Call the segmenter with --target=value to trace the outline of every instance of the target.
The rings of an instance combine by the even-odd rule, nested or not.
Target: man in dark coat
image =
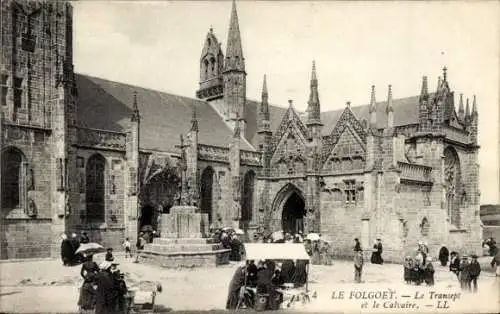
[[[449,267],[450,271],[456,274],[457,278],[459,278],[460,268],[460,260],[458,256],[458,253],[453,251],[450,255],[451,256],[450,265]]]
[[[481,267],[477,259],[478,257],[477,255],[473,254],[471,256],[472,260],[468,266],[469,278],[470,281],[468,285],[470,290],[472,283],[472,288],[474,293],[477,293],[477,280],[479,276],[481,271]]]
[[[272,279],[274,273],[271,272],[268,268],[268,267],[267,263],[263,262],[259,262],[257,274],[257,282],[256,280],[257,287],[257,293],[269,293],[271,289]]]
[[[258,269],[253,260],[249,260],[251,261],[247,261],[247,285],[250,286],[256,286],[257,274]]]
[[[70,241],[72,249],[72,261],[73,263],[77,263],[81,262],[81,256],[80,254],[76,254],[77,249],[80,247],[80,241],[76,233],[72,233]]]
[[[66,234],[62,234],[61,236],[62,240],[61,245],[61,258],[64,266],[70,265],[72,261],[73,257],[73,249],[71,243],[67,238]]]
[[[288,283],[292,282],[292,278],[294,274],[295,270],[294,260],[286,260],[284,261],[283,262],[281,268],[281,273],[280,273],[284,283]]]
[[[302,287],[307,281],[307,265],[309,264],[309,260],[297,260],[295,264],[295,270],[294,274],[292,278],[292,282],[294,283],[295,287]]]
[[[98,275],[97,280],[96,303],[95,314],[114,314],[118,306],[118,296],[117,291],[115,288],[115,282],[110,270],[112,266],[110,262],[104,261],[100,266],[101,270]]]
[[[362,251],[361,246],[361,245],[358,238],[355,238],[354,241],[355,241],[354,252]]]
[[[447,248],[443,245],[440,250],[439,253],[439,259],[441,263],[442,266],[446,266],[448,262],[449,258],[449,252]]]
[[[236,309],[240,300],[240,292],[245,283],[245,266],[237,268],[229,285],[228,298],[226,304],[226,309]]]

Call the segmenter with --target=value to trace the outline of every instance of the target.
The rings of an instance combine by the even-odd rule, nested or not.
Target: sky
[[[496,1],[397,2],[277,1],[236,1],[247,73],[247,98],[260,100],[263,75],[266,74],[270,100],[273,104],[286,107],[291,98],[297,110],[305,110],[309,94],[309,84],[312,62],[316,62],[322,111],[344,108],[347,100],[354,106],[369,103],[371,86],[376,85],[377,101],[387,98],[387,85],[391,84],[394,99],[419,94],[423,75],[428,76],[430,90],[435,90],[438,77],[442,75],[442,68],[446,65],[448,81],[457,98],[460,93],[471,99],[476,94],[479,114],[480,174],[481,204],[500,203],[499,172],[499,131],[500,3]],[[194,98],[198,85],[200,56],[207,33],[212,26],[224,52],[231,9],[231,1],[130,1],[124,2],[87,1],[74,3],[74,55],[75,71],[81,73]]]

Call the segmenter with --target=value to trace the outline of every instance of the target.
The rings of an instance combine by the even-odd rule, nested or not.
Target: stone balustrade
[[[202,144],[198,144],[198,158],[201,160],[210,161],[223,162],[228,163],[229,161],[229,149],[220,147]]]
[[[240,153],[240,163],[243,164],[248,165],[252,165],[259,166],[261,161],[261,153],[259,152],[246,151],[242,150]]]
[[[95,129],[85,128],[77,128],[77,142],[78,146],[103,148],[107,149],[122,150],[126,150],[126,133],[109,131]]]
[[[401,171],[401,175],[400,173],[401,180],[431,184],[432,184],[431,172],[432,168],[427,166],[420,165],[403,162],[398,162],[398,167]]]
[[[445,126],[443,129],[445,134],[447,138],[453,141],[466,144],[470,142],[470,138],[469,137],[468,132],[454,128],[454,127]]]

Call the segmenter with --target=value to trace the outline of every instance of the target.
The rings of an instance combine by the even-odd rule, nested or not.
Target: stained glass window
[[[87,219],[90,221],[96,221],[101,222],[105,220],[105,158],[101,155],[94,155],[88,160],[86,170],[86,197]]]

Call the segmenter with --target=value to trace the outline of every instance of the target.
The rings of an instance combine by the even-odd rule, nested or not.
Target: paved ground
[[[436,287],[409,286],[402,283],[402,266],[393,264],[379,265],[366,265],[363,274],[364,284],[353,284],[353,267],[351,262],[335,261],[332,266],[312,266],[310,289],[317,292],[318,298],[306,306],[296,303],[293,308],[302,311],[355,312],[437,312],[491,312],[499,312],[500,279],[495,278],[492,273],[482,272],[478,294],[461,293],[456,277],[444,268],[436,266]],[[48,261],[0,263],[0,312],[77,312],[78,289],[81,284],[79,273],[81,267],[63,267],[60,261]],[[228,284],[237,265],[233,264],[214,268],[173,270],[133,263],[128,259],[118,256],[122,271],[128,273],[129,286],[145,281],[161,282],[164,291],[157,296],[156,303],[165,309],[182,310],[202,310],[223,309],[226,301]],[[453,301],[435,293],[446,294],[449,298],[458,293]],[[361,308],[366,301],[367,309]],[[338,299],[343,290],[343,299]],[[449,309],[438,309],[447,305]],[[415,308],[401,309],[402,306]],[[97,256],[97,262],[103,256]],[[337,299],[332,298],[333,293]]]

